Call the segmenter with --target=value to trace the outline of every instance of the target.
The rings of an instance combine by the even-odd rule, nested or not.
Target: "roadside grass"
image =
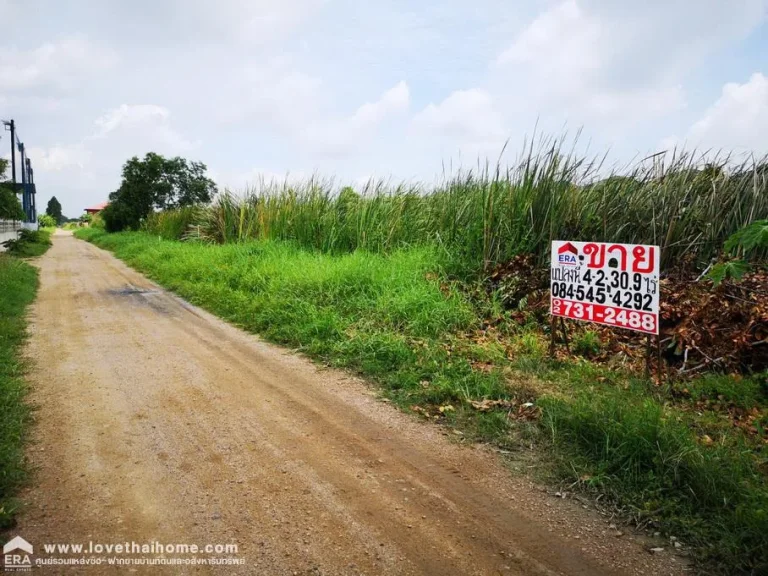
[[[6,253],[10,255],[23,258],[40,256],[46,252],[51,245],[50,237],[53,229],[41,229],[36,231],[23,230],[17,240],[13,240],[6,242],[7,249]]]
[[[604,494],[631,519],[678,538],[694,553],[703,571],[741,572],[768,570],[768,447],[763,436],[750,435],[697,404],[697,399],[713,393],[744,408],[768,414],[768,394],[764,377],[709,377],[690,382],[686,398],[677,397],[673,386],[658,386],[631,374],[593,364],[586,359],[601,345],[594,334],[581,334],[576,347],[582,357],[549,361],[543,334],[509,321],[496,337],[472,338],[481,328],[484,308],[498,311],[494,300],[478,301],[446,279],[442,249],[427,244],[382,254],[360,251],[332,254],[309,250],[289,241],[256,241],[222,244],[168,241],[151,234],[134,232],[108,234],[96,229],[80,229],[75,235],[109,250],[135,268],[197,305],[269,340],[294,347],[328,364],[357,370],[379,384],[387,397],[404,409],[455,428],[466,437],[530,455],[528,448],[535,445],[545,468],[559,481]]]
[[[768,482],[768,452],[763,436],[753,437],[734,426],[717,412],[693,406],[693,399],[674,403],[663,388],[658,388],[646,380],[584,363],[576,362],[533,369],[538,378],[556,379],[569,393],[563,397],[542,396],[538,402],[542,409],[541,430],[559,450],[557,469],[563,481],[584,490],[602,494],[623,508],[624,514],[640,525],[652,526],[692,547],[703,564],[702,571],[736,573],[765,570],[768,566]],[[759,392],[744,404],[768,415],[768,396]],[[760,377],[740,379],[739,384],[752,391],[760,385]]]
[[[24,380],[24,364],[19,356],[26,332],[26,310],[35,297],[38,285],[38,274],[36,269],[14,256],[0,252],[0,482],[0,528],[11,527],[17,506],[13,496],[25,477],[24,441],[30,420],[29,408],[24,401],[26,386]],[[32,251],[39,253],[35,242],[28,245],[35,246],[34,250],[20,250],[25,254]]]

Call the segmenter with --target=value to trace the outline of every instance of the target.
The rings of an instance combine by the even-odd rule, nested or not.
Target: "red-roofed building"
[[[104,202],[99,204],[84,209],[87,214],[93,215],[97,214],[102,210],[108,205],[108,202]]]

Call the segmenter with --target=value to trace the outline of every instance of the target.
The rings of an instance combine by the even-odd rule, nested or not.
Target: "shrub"
[[[19,237],[14,240],[10,240],[3,243],[7,250],[8,254],[21,257],[32,257],[39,256],[46,252],[51,245],[50,236],[49,232],[42,230],[33,231],[29,230],[21,230]]]
[[[100,217],[104,224],[104,229],[108,232],[117,232],[128,229],[137,229],[140,223],[134,216],[132,212],[125,204],[117,202],[110,202],[99,214]]]
[[[42,214],[38,216],[38,222],[41,227],[47,228],[51,228],[56,227],[56,221],[54,217],[47,214]]]

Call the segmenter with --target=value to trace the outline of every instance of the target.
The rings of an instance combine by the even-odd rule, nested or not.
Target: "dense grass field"
[[[38,270],[21,259],[16,255],[40,255],[50,246],[49,233],[43,232],[25,236],[24,240],[16,243],[10,253],[0,253],[0,528],[11,525],[17,507],[12,497],[25,476],[23,445],[30,419],[29,409],[25,403],[24,364],[19,356],[26,332],[26,311],[35,297],[38,285]]]
[[[275,342],[296,348],[321,362],[358,371],[379,385],[384,395],[403,408],[456,429],[467,439],[493,442],[527,463],[533,460],[550,479],[602,493],[629,518],[678,538],[709,569],[736,572],[768,567],[768,494],[764,435],[752,436],[695,401],[709,395],[767,415],[768,401],[764,376],[734,378],[714,375],[686,383],[687,395],[682,399],[671,384],[657,385],[642,377],[591,363],[586,359],[595,339],[582,335],[575,347],[584,353],[565,360],[549,360],[541,332],[507,319],[491,333],[482,322],[489,316],[509,318],[494,297],[451,280],[450,269],[458,269],[439,242],[395,247],[385,251],[320,251],[302,241],[263,239],[221,244],[163,239],[161,234],[134,232],[108,234],[96,229],[80,229],[76,235],[106,249],[178,294],[235,324]]]
[[[768,218],[768,161],[752,159],[739,163],[728,157],[710,156],[706,164],[699,154],[682,152],[672,156],[646,159],[613,174],[605,169],[603,159],[589,159],[564,150],[562,142],[541,141],[509,168],[481,169],[452,176],[433,187],[372,181],[360,189],[342,188],[320,178],[280,184],[263,182],[240,195],[224,193],[207,209],[192,208],[150,215],[145,229],[169,239],[191,236],[218,243],[252,240],[289,240],[300,246],[334,254],[363,250],[374,253],[389,253],[403,247],[432,244],[443,250],[441,261],[452,274],[462,277],[477,276],[521,253],[535,253],[542,264],[547,260],[552,239],[620,242],[660,245],[663,269],[682,265],[699,270],[707,266],[729,236],[753,221]],[[768,248],[756,253],[755,257],[768,257]]]

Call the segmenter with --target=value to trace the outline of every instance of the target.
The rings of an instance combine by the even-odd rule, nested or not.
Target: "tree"
[[[121,186],[109,195],[110,203],[101,213],[107,231],[118,231],[128,228],[137,229],[142,221],[154,210],[166,210],[196,204],[209,203],[216,192],[216,184],[205,176],[206,168],[205,164],[198,162],[189,162],[185,159],[178,157],[167,159],[161,155],[151,152],[142,159],[134,157],[127,161],[123,167]]]
[[[63,218],[61,205],[54,195],[49,201],[46,208],[46,215],[51,216],[55,221],[57,225],[62,223]]]
[[[24,220],[25,216],[20,202],[17,195],[14,191],[11,185],[4,181],[7,179],[5,173],[7,169],[9,161],[0,157],[0,220]]]

